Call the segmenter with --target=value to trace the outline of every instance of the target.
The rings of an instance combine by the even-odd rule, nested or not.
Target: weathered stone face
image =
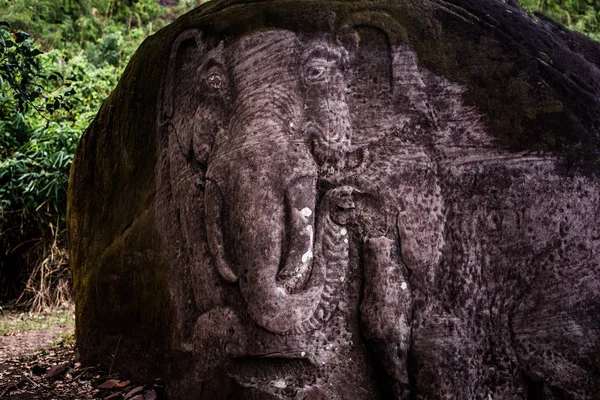
[[[70,214],[78,314],[78,336],[84,357],[94,358],[90,344],[125,339],[125,351],[144,342],[125,327],[134,320],[166,356],[161,373],[168,375],[171,398],[289,398],[293,399],[448,398],[591,398],[600,388],[599,340],[600,270],[600,184],[595,174],[565,173],[560,157],[510,149],[494,135],[488,115],[466,103],[469,92],[483,89],[455,82],[428,67],[416,52],[418,39],[399,36],[393,17],[382,14],[328,12],[328,23],[316,29],[286,29],[280,25],[229,37],[207,22],[176,29],[166,49],[157,102],[153,135],[134,126],[127,137],[122,159],[128,160],[138,141],[150,141],[142,150],[153,170],[135,182],[136,168],[124,171],[134,183],[119,184],[142,199],[133,224],[124,228],[117,217],[97,219],[81,196],[86,184],[76,174],[83,168],[93,168],[94,126],[115,133],[114,123],[97,120],[82,143],[73,172]],[[110,291],[109,305],[133,297],[132,310],[106,311],[97,296],[98,288]],[[126,277],[131,283],[131,293],[114,288],[114,282]],[[91,318],[120,321],[105,327],[87,322]],[[120,367],[133,371],[138,364],[124,359]],[[108,227],[99,239],[90,238],[97,227]],[[126,212],[136,207],[126,203],[111,205]]]

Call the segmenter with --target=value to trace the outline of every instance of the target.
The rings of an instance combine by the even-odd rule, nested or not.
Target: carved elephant
[[[207,240],[212,258],[221,277],[231,283],[237,282],[252,320],[273,333],[287,333],[306,330],[319,319],[325,319],[332,311],[327,299],[342,281],[345,268],[335,266],[347,259],[348,240],[344,220],[335,221],[335,214],[353,208],[351,189],[342,187],[330,191],[322,200],[320,215],[316,226],[318,172],[323,164],[338,164],[350,138],[349,112],[343,98],[342,71],[347,53],[342,45],[327,46],[327,41],[302,47],[296,35],[287,31],[270,31],[243,38],[233,46],[224,49],[222,45],[210,46],[198,31],[188,31],[180,36],[173,45],[166,85],[164,110],[167,117],[173,116],[171,124],[181,151],[200,165],[204,173]],[[329,112],[314,113],[310,108],[322,109],[323,101],[330,104]],[[176,110],[181,104],[198,109],[188,111]],[[320,101],[305,101],[308,96]]]
[[[228,300],[236,294],[208,302],[211,291],[203,277],[192,282],[202,311],[194,329],[194,346],[216,342],[231,356],[265,355],[309,359],[317,365],[331,357],[332,346],[325,352],[305,337],[328,321],[344,297],[352,241],[370,255],[365,258],[365,283],[361,323],[364,335],[389,371],[399,398],[408,394],[406,360],[410,335],[409,315],[411,307],[407,271],[399,256],[398,233],[394,222],[386,214],[386,206],[370,192],[365,193],[346,182],[360,183],[350,177],[361,175],[362,148],[352,145],[352,120],[345,96],[347,89],[344,72],[358,44],[358,36],[351,30],[342,30],[339,35],[325,34],[305,37],[289,31],[275,30],[247,35],[229,46],[205,40],[199,31],[192,30],[179,35],[172,47],[163,95],[161,125],[166,126],[172,169],[179,157],[181,166],[171,172],[171,180],[176,183],[186,173],[201,180],[201,189],[190,195],[194,185],[174,185],[174,196],[182,198],[179,215],[188,249],[195,248],[205,232],[206,250],[195,258],[204,260],[204,264],[192,267],[191,276],[218,271],[217,279],[240,291],[244,313]],[[289,339],[250,340],[251,335],[264,336],[264,332],[253,331],[253,323],[272,334],[294,337]],[[413,58],[396,66],[405,71],[416,66]],[[245,313],[250,318],[250,325],[243,323]],[[198,353],[207,354],[206,345]]]

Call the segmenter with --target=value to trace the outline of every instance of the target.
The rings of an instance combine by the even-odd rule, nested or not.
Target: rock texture
[[[600,392],[600,69],[600,45],[497,0],[343,1],[214,1],[192,12],[145,41],[79,145],[71,174],[68,219],[77,313],[77,338],[84,361],[105,363],[138,378],[165,376],[170,399],[594,399]]]

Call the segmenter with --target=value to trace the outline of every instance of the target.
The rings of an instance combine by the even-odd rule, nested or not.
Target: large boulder
[[[600,394],[600,49],[599,44],[498,0],[341,1],[307,0],[247,1],[213,1],[189,13],[145,41],[80,142],[70,178],[68,224],[77,318],[77,341],[83,362],[100,362],[139,379],[163,376],[171,399],[380,399],[591,399]]]

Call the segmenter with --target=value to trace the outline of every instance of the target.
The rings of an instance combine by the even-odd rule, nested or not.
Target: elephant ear
[[[360,34],[357,30],[368,28],[379,30],[384,35],[389,46],[390,55],[391,87],[394,95],[407,97],[414,110],[435,119],[431,112],[426,93],[426,85],[417,54],[404,43],[407,34],[403,31],[394,31],[395,23],[386,23],[386,19],[381,20],[372,18],[372,16],[359,13],[355,16],[356,20],[342,27],[337,34],[337,41],[345,46],[351,62],[359,51]]]
[[[164,120],[170,120],[182,151],[185,155],[190,151],[192,144],[193,130],[191,126],[187,126],[192,119],[188,113],[195,109],[193,91],[197,89],[195,71],[200,62],[205,51],[205,45],[200,30],[189,30],[177,37],[172,46],[169,59],[166,78],[164,83],[162,112]],[[177,120],[177,114],[182,116],[181,121]]]

